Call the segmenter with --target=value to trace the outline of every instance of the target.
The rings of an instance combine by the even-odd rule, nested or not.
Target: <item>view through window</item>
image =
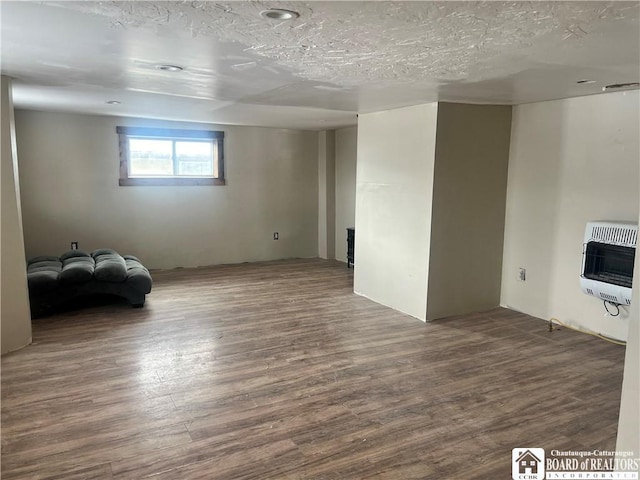
[[[215,131],[160,129],[133,127],[117,127],[120,140],[120,185],[224,185],[222,145],[224,133]]]

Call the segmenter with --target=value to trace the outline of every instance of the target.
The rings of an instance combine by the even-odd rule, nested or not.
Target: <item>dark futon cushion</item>
[[[27,272],[28,287],[31,292],[42,292],[50,290],[54,288],[58,285],[58,277],[62,269],[62,264],[57,257],[47,256],[42,256],[31,259],[28,263]]]
[[[106,249],[100,249],[92,253],[95,263],[94,278],[99,281],[112,282],[124,282],[127,278],[127,268],[124,258],[112,250]]]
[[[27,274],[28,282],[28,287],[30,292],[42,292],[50,290],[54,288],[58,285],[58,278],[59,272],[54,270],[43,270],[45,271],[30,272]]]
[[[95,266],[94,259],[90,256],[79,256],[66,258],[62,263],[62,270],[59,276],[59,281],[64,284],[75,284],[88,282],[92,280]]]
[[[127,283],[141,292],[146,293],[150,293],[152,286],[152,279],[148,269],[144,267],[136,257],[129,255],[125,255],[124,257],[127,269]]]

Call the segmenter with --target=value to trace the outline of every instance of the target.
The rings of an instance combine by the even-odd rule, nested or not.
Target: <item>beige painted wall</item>
[[[387,111],[359,115],[357,146],[356,229],[354,291],[377,302],[425,321],[431,221],[431,206],[438,104],[433,103]]]
[[[318,136],[316,132],[247,127],[173,123],[148,120],[28,111],[16,111],[26,250],[27,255],[58,254],[68,249],[70,241],[78,241],[83,250],[107,247],[136,255],[151,268],[194,266],[299,257],[316,257],[318,253],[318,175],[317,152]],[[116,125],[166,126],[174,128],[216,128],[225,131],[225,165],[227,185],[222,187],[118,187],[119,165]],[[273,241],[274,231],[279,232],[280,240]]]
[[[325,259],[335,259],[335,130],[327,130],[318,133],[318,196],[318,251],[319,257]]]
[[[618,430],[616,450],[620,452],[625,451],[635,451],[635,458],[640,457],[640,410],[638,406],[640,402],[640,301],[632,301],[629,322],[629,328],[626,348],[624,373]],[[640,255],[636,254],[635,258],[633,290],[632,299],[640,299]],[[640,195],[638,201],[640,205]]]
[[[20,204],[20,192],[14,122],[14,115],[11,92],[11,83],[9,78],[1,75],[0,90],[1,122],[0,132],[1,142],[1,192],[0,279],[0,319],[1,353],[12,351],[31,343],[31,322],[27,288],[26,267]]]
[[[347,262],[347,235],[346,228],[355,226],[356,180],[357,138],[357,126],[336,130],[335,137],[335,219],[335,258],[343,262]]]
[[[583,237],[586,223],[591,220],[610,220],[637,221],[639,186],[639,91],[628,91],[517,106],[513,108],[510,160],[509,166],[501,302],[505,306],[545,319],[556,317],[566,323],[621,339],[627,339],[628,312],[624,309],[620,317],[605,317],[602,302],[581,292],[579,284]],[[517,280],[518,267],[527,268],[527,279],[524,283]]]
[[[511,106],[504,106],[439,103],[438,109],[432,219],[427,308],[427,319],[431,320],[453,315],[485,310],[499,305],[500,299],[502,251],[511,119]]]

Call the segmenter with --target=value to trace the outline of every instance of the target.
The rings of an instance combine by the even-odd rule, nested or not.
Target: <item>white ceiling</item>
[[[222,123],[320,129],[355,124],[355,114],[435,101],[516,104],[600,93],[605,84],[637,82],[640,76],[640,2],[557,1],[545,2],[376,2],[125,1],[121,2],[59,1],[5,1],[0,2],[2,34],[1,72],[14,78],[14,102],[17,108],[23,108]],[[300,17],[291,21],[267,20],[258,14],[270,6],[298,11]],[[175,64],[185,68],[175,73],[156,70],[156,64]],[[106,105],[107,100],[119,100],[121,105]],[[585,79],[596,81],[588,84],[575,83]]]

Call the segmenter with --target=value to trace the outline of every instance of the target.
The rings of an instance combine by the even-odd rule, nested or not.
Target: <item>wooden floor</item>
[[[511,449],[518,447],[614,450],[625,348],[569,330],[548,332],[546,323],[504,308],[425,324],[352,294],[352,270],[337,262],[317,260],[292,261],[154,272],[154,287],[143,310],[122,304],[95,306],[34,321],[34,344],[2,358],[2,479],[246,479],[511,479]]]

